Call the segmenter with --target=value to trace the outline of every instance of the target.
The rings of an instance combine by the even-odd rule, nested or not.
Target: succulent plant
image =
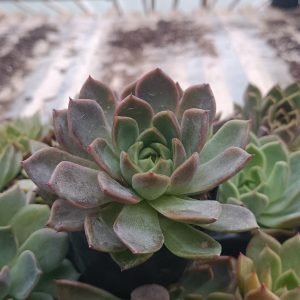
[[[245,93],[243,108],[236,106],[236,110],[243,118],[252,120],[252,130],[259,136],[274,134],[278,136],[289,146],[290,150],[295,150],[300,149],[300,84],[294,83],[283,89],[277,85],[271,88],[269,92],[264,97],[256,86],[250,84]]]
[[[68,241],[66,233],[57,233],[55,230],[44,227],[50,214],[50,209],[45,205],[41,205],[27,204],[26,194],[22,190],[16,185],[0,195],[0,295],[0,299],[33,300],[50,300],[56,298],[54,279],[66,278],[69,279],[78,279],[78,274],[70,262],[65,258],[68,248]]]
[[[246,251],[246,255],[240,254],[237,263],[237,278],[240,294],[247,300],[263,299],[278,300],[293,300],[300,299],[300,264],[299,260],[300,244],[300,238],[299,234],[287,240],[281,245],[277,240],[263,232],[259,231],[251,240]]]
[[[78,100],[70,100],[68,109],[53,112],[53,117],[55,136],[61,148],[46,148],[37,152],[23,163],[25,170],[44,196],[55,201],[52,207],[49,225],[59,231],[80,231],[84,229],[91,249],[112,253],[112,257],[124,268],[132,267],[145,261],[164,244],[175,255],[187,258],[211,258],[220,254],[221,248],[219,243],[198,228],[202,227],[217,231],[244,231],[258,227],[253,214],[246,208],[205,199],[206,193],[239,171],[252,156],[242,149],[246,145],[249,125],[247,121],[231,121],[224,125],[214,136],[210,136],[212,122],[215,112],[215,101],[209,85],[195,85],[182,92],[181,87],[159,69],[155,69],[124,89],[120,101],[108,86],[91,78],[87,79],[80,92]]]
[[[225,183],[222,184],[219,189],[219,200],[223,203],[233,203],[242,205],[247,207],[255,214],[258,224],[263,227],[268,228],[290,229],[300,225],[300,151],[291,153],[289,152],[284,143],[275,136],[269,136],[258,139],[253,135],[252,140],[246,148],[249,153],[253,155],[252,161],[240,172]]]
[[[106,291],[84,283],[68,280],[57,280],[56,282],[58,290],[58,299],[61,300],[69,299],[76,300],[122,300]],[[130,300],[169,300],[170,298],[168,291],[163,287],[159,285],[155,284],[150,284],[148,285],[144,285],[133,290],[131,294]]]
[[[194,261],[191,266],[187,268],[178,283],[170,287],[171,299],[174,300],[236,300],[235,295],[236,288],[235,265],[235,259],[227,256],[222,256],[217,259],[209,262],[198,261]]]

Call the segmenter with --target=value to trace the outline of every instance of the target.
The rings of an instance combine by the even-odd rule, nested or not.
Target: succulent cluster
[[[294,83],[283,89],[277,85],[271,88],[269,92],[264,97],[257,87],[253,85],[249,85],[245,93],[244,102],[244,107],[235,106],[239,116],[243,118],[252,120],[252,130],[259,136],[263,136],[273,134],[279,136],[288,146],[292,150],[300,149],[300,84]]]
[[[0,299],[33,300],[47,300],[56,299],[56,292],[54,279],[66,278],[74,280],[78,278],[78,274],[75,270],[70,262],[65,258],[68,248],[68,241],[66,233],[57,233],[54,229],[44,228],[50,213],[48,206],[44,205],[27,204],[27,195],[16,185],[0,195]]]
[[[242,254],[239,257],[237,263],[237,277],[240,294],[247,300],[263,299],[278,300],[288,300],[299,299],[300,295],[300,266],[299,262],[300,242],[300,238],[299,234],[281,244],[274,238],[262,232],[258,232],[252,239],[247,247],[246,256]]]
[[[208,85],[195,85],[184,91],[170,78],[158,68],[145,75],[125,89],[119,99],[109,87],[91,78],[86,81],[81,90],[77,100],[70,100],[68,109],[55,111],[53,115],[54,129],[60,148],[50,147],[38,151],[24,162],[24,168],[44,196],[54,201],[48,225],[59,231],[80,231],[84,229],[90,247],[96,250],[112,253],[113,257],[123,268],[141,263],[146,260],[164,244],[175,255],[187,258],[210,258],[219,255],[221,251],[220,244],[202,231],[190,225],[195,225],[217,231],[246,231],[257,227],[254,215],[246,208],[205,199],[206,193],[238,172],[251,157],[243,148],[247,143],[249,125],[246,121],[234,120],[225,124],[215,135],[211,136],[211,125],[216,110],[214,97]]]
[[[242,205],[248,207],[255,215],[259,225],[266,228],[273,228],[290,229],[299,226],[300,220],[300,151],[296,152],[290,153],[283,142],[275,136],[269,136],[258,139],[252,136],[251,143],[245,148],[249,153],[253,155],[253,159],[249,162],[243,170],[226,182],[221,185],[219,189],[219,200],[224,203],[228,203]]]
[[[171,300],[236,300],[235,295],[236,288],[235,267],[235,259],[231,257],[222,256],[214,261],[207,262],[199,261],[194,261],[190,267],[185,271],[178,283],[170,287]]]

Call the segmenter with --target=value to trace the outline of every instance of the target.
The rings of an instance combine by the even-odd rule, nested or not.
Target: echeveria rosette
[[[240,295],[246,300],[264,299],[277,300],[290,300],[299,299],[300,295],[300,265],[299,260],[300,242],[300,238],[299,234],[287,240],[282,244],[272,237],[264,233],[259,231],[250,241],[247,247],[246,255],[240,254],[237,263],[236,271],[237,279]]]
[[[253,159],[247,165],[247,166],[236,175],[220,186],[219,191],[219,200],[223,203],[237,204],[248,207],[255,215],[259,225],[265,228],[278,229],[292,229],[300,225],[300,151],[290,153],[285,144],[275,136],[268,136],[258,139],[253,134],[250,144],[245,148],[249,153],[253,155]]]
[[[27,195],[21,191],[17,184],[5,192],[0,195],[0,300],[36,300],[54,300],[57,296],[54,280],[59,279],[67,279],[76,280],[79,275],[66,257],[68,249],[68,238],[66,233],[59,233],[52,229],[45,227],[50,214],[50,210],[48,206],[44,205],[32,204],[27,203]]]
[[[283,89],[277,85],[271,88],[269,92],[264,97],[257,87],[253,85],[249,85],[245,93],[244,102],[244,107],[236,107],[237,112],[239,112],[241,117],[252,120],[252,129],[258,136],[262,136],[274,134],[281,138],[288,146],[290,150],[296,151],[300,149],[300,84],[294,83]]]
[[[132,267],[146,260],[164,244],[170,251],[179,256],[189,258],[210,258],[219,255],[221,251],[219,243],[193,225],[207,228],[218,231],[245,231],[258,227],[253,214],[245,208],[209,200],[196,200],[207,192],[238,172],[251,157],[243,148],[247,144],[248,121],[230,121],[211,138],[211,124],[215,114],[215,101],[209,85],[195,85],[182,92],[181,87],[159,69],[155,69],[127,87],[122,93],[123,98],[118,100],[115,93],[104,84],[89,78],[81,89],[78,100],[70,100],[68,109],[54,112],[53,118],[56,137],[61,148],[49,148],[40,150],[24,162],[24,168],[44,196],[54,200],[49,225],[59,231],[79,231],[84,229],[90,247],[97,250],[111,253],[113,258],[124,268]]]

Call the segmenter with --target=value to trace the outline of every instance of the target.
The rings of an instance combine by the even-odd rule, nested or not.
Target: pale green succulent
[[[300,263],[299,259],[300,247],[300,238],[299,234],[287,240],[281,245],[277,240],[263,232],[258,232],[249,243],[247,248],[246,255],[240,254],[237,263],[237,276],[240,295],[246,300],[295,300],[300,299]]]
[[[26,194],[22,190],[16,185],[0,195],[0,300],[47,300],[56,299],[56,293],[54,280],[63,278],[70,279],[77,279],[79,274],[75,270],[70,262],[65,258],[68,248],[68,239],[66,233],[57,233],[54,229],[45,228],[46,223],[50,213],[49,207],[45,205],[27,204]]]
[[[300,225],[300,151],[296,152],[290,153],[284,143],[273,135],[258,139],[252,136],[252,142],[245,148],[249,153],[253,155],[252,161],[248,163],[246,167],[235,176],[220,186],[219,191],[219,200],[223,203],[232,203],[248,207],[255,215],[259,225],[266,228],[291,229]]]
[[[122,268],[129,268],[145,261],[164,245],[177,256],[193,259],[198,258],[213,258],[221,253],[221,244],[199,229],[203,227],[214,231],[233,232],[246,231],[257,227],[254,216],[248,209],[235,205],[221,204],[217,201],[205,200],[207,192],[226,180],[240,170],[251,157],[243,148],[247,142],[249,124],[245,121],[231,121],[224,125],[214,136],[210,136],[211,124],[215,114],[215,101],[209,85],[195,85],[182,92],[178,84],[160,70],[156,68],[125,89],[122,94],[123,98],[117,98],[116,94],[104,84],[89,78],[81,89],[78,100],[70,100],[68,109],[54,112],[53,118],[55,134],[61,148],[52,147],[40,150],[24,162],[24,168],[44,196],[54,200],[49,225],[59,231],[80,231],[84,229],[90,248],[100,251],[109,252]]]

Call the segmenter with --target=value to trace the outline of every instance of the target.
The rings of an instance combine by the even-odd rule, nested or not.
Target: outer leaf
[[[236,269],[236,273],[238,285],[239,288],[243,295],[244,294],[245,294],[249,287],[247,285],[247,280],[253,271],[254,269],[253,263],[251,259],[241,253],[240,253],[238,257]]]
[[[165,244],[168,249],[177,256],[186,258],[191,259],[210,259],[220,255],[221,251],[221,245],[211,237],[204,233],[188,225],[176,222],[169,220],[164,217],[160,217],[160,222],[164,236],[165,240]]]
[[[5,299],[5,295],[6,297],[9,291],[10,283],[10,272],[8,267],[6,266],[0,270],[0,299]]]
[[[97,178],[98,172],[94,170],[84,167],[75,164],[70,162],[61,162],[56,168],[51,177],[49,181],[49,185],[54,192],[60,197],[67,200],[72,201],[73,204],[88,208],[96,207],[109,201],[105,198],[99,186]]]
[[[116,115],[118,116],[122,116],[127,117],[134,119],[137,123],[139,127],[139,131],[141,132],[150,126],[153,114],[153,110],[151,106],[147,102],[132,95],[130,95],[122,101],[120,103],[116,111]]]
[[[144,75],[137,83],[135,93],[138,97],[142,99],[147,101],[153,108],[155,112],[163,111],[168,110],[175,111],[179,100],[179,95],[175,84],[171,78],[157,68],[154,70]]]
[[[82,231],[84,228],[84,221],[86,216],[96,211],[93,209],[83,209],[82,207],[78,207],[66,200],[61,199],[57,199],[52,206],[50,216],[47,225],[57,231],[65,231],[69,232],[76,231]]]
[[[200,152],[205,144],[207,138],[209,127],[209,112],[201,109],[192,108],[185,111],[182,119],[181,126],[182,142],[184,146],[187,153],[188,157],[195,152]]]
[[[12,282],[10,290],[10,295],[18,299],[26,299],[32,291],[37,283],[41,275],[41,270],[40,270],[36,259],[34,255],[31,251],[24,251],[17,259],[13,266],[11,270],[11,280]]]
[[[109,252],[123,251],[125,247],[113,230],[113,225],[116,219],[122,208],[122,206],[118,204],[113,203],[103,208],[96,214],[91,215],[86,217],[85,224],[85,231],[89,247],[98,251]]]
[[[114,113],[116,102],[115,96],[112,90],[105,84],[99,81],[95,80],[90,76],[88,78],[82,87],[79,94],[79,98],[82,99],[89,99],[94,100],[101,106],[105,113],[109,118],[108,118],[112,123],[112,117]]]
[[[1,244],[0,251],[0,268],[1,270],[3,266],[8,265],[15,256],[17,251],[17,242],[14,236],[12,228],[9,226],[5,227],[0,227],[0,246]]]
[[[0,226],[3,226],[8,225],[11,219],[25,204],[26,198],[25,193],[22,192],[18,186],[19,185],[15,185],[0,195]]]
[[[19,254],[20,253],[26,250],[33,252],[40,267],[43,272],[50,272],[59,267],[62,261],[67,254],[68,246],[68,241],[66,233],[58,233],[51,229],[43,228],[33,233],[23,244],[19,250]],[[51,255],[48,254],[51,253]]]
[[[246,206],[249,209],[254,213],[256,217],[260,216],[265,210],[267,206],[269,203],[269,198],[265,195],[264,194],[254,191],[252,192],[246,193],[242,195],[241,195],[240,199]]]
[[[250,230],[258,228],[255,217],[251,211],[244,207],[236,205],[226,204],[222,204],[222,210],[220,215],[217,221],[204,227],[210,230],[221,232],[241,232]]]
[[[130,83],[122,90],[121,95],[121,100],[125,99],[127,96],[131,95],[135,95],[136,82],[138,81],[135,81]]]
[[[10,222],[12,226],[14,233],[19,245],[20,245],[34,232],[39,229],[43,228],[46,224],[50,213],[48,205],[32,204],[24,207],[14,216]]]
[[[221,205],[216,201],[209,201],[189,199],[182,199],[175,196],[172,195],[168,196],[163,196],[153,201],[148,203],[154,208],[161,214],[170,219],[181,222],[192,224],[206,224],[211,223],[216,221],[221,213]]]
[[[244,148],[247,144],[248,139],[249,127],[250,126],[248,121],[236,120],[232,120],[225,123],[209,141],[205,145],[202,150],[200,154],[200,163],[202,164],[207,162],[214,158],[225,151],[228,147],[237,147]]]
[[[282,294],[281,300],[299,300],[300,298],[300,289],[299,287],[291,291],[286,292],[283,296]]]
[[[37,292],[33,292],[35,293],[32,293],[28,299],[29,300],[54,300],[54,299],[51,295],[43,293]]]
[[[70,99],[68,110],[68,120],[69,128],[72,133],[77,140],[84,149],[89,145],[97,138],[103,138],[105,139],[109,137],[109,131],[107,122],[104,113],[102,109],[95,101],[91,100],[74,100]]]
[[[179,107],[178,114],[180,118],[186,110],[192,108],[196,108],[209,111],[209,117],[210,125],[213,121],[215,116],[216,110],[216,105],[214,97],[211,89],[209,85],[207,84],[198,84],[200,85],[195,85],[190,87],[184,91]]]
[[[164,175],[160,175],[152,172],[147,172],[149,173],[141,173],[135,174],[132,178],[132,186],[137,193],[139,194],[144,198],[148,200],[152,200],[156,199],[165,193],[170,183],[170,178]]]
[[[113,227],[115,232],[122,242],[135,254],[151,253],[159,250],[162,246],[164,239],[160,227],[158,219],[157,213],[143,201],[141,203],[131,206],[127,205],[123,208],[121,212],[117,218]],[[136,216],[133,219],[132,216]]]
[[[138,254],[134,254],[129,250],[128,249],[120,252],[111,253],[111,256],[114,261],[120,266],[121,270],[122,271],[135,267],[143,263],[149,259],[153,254],[154,253]]]
[[[89,285],[82,283],[74,281],[66,280],[57,280],[56,283],[58,290],[58,299],[61,300],[71,299],[74,300],[84,300],[82,299],[91,300],[120,300],[122,299],[116,297],[109,293],[105,291]]]
[[[280,300],[279,298],[263,285],[261,287],[255,290],[251,291],[246,295],[245,300],[256,300],[260,299],[267,300]]]
[[[131,293],[131,300],[169,300],[170,298],[168,291],[163,287],[159,285],[155,284],[147,284],[149,285],[144,285],[137,288]]]

